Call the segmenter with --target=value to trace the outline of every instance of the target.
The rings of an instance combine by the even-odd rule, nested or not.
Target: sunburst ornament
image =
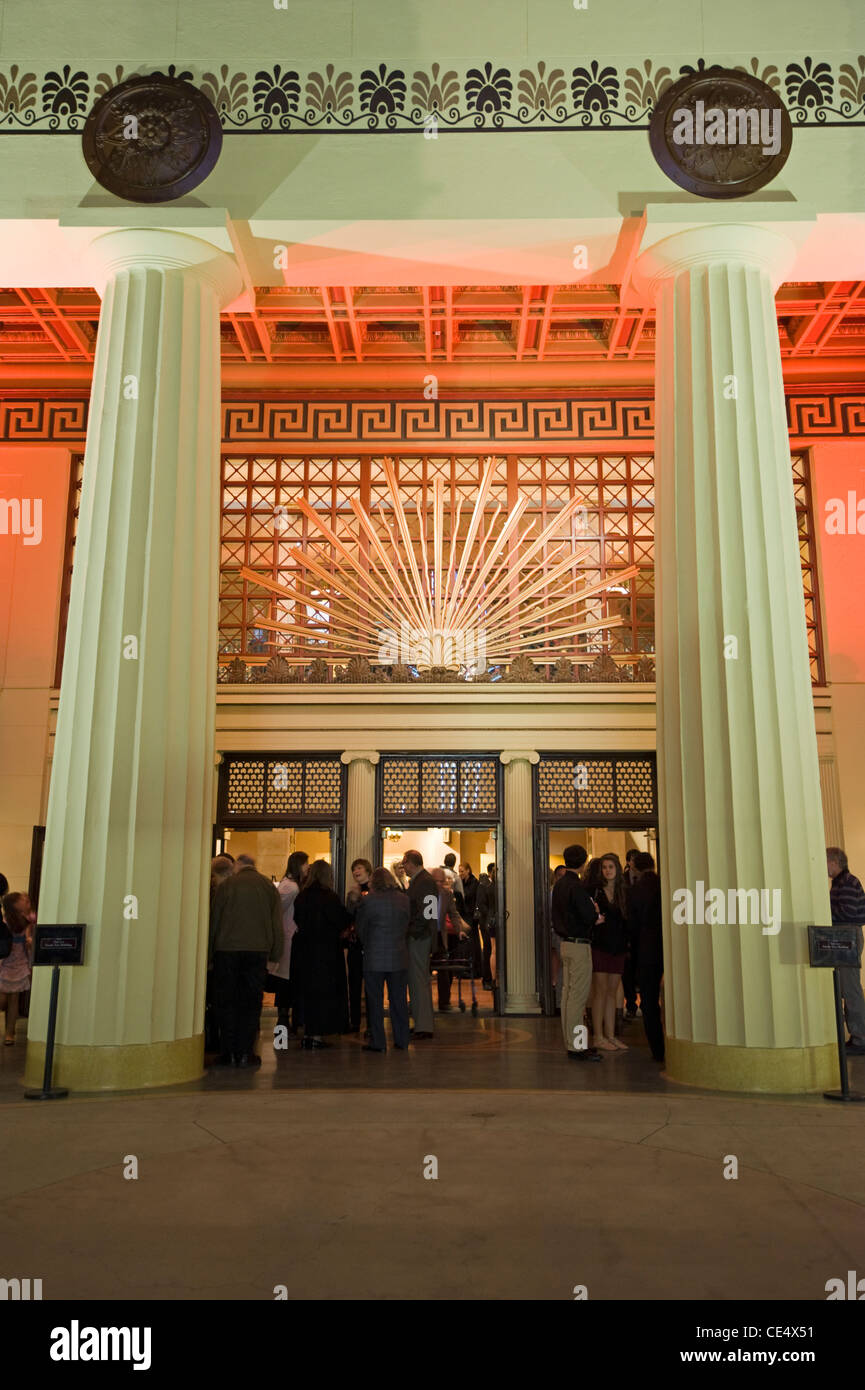
[[[447,510],[442,476],[433,479],[431,509],[416,501],[413,517],[406,510],[392,459],[382,459],[390,507],[379,504],[374,518],[355,495],[349,501],[359,527],[350,541],[338,536],[304,496],[294,499],[287,510],[300,511],[314,531],[304,546],[291,547],[291,561],[299,567],[296,582],[274,581],[247,567],[240,568],[241,578],[277,596],[295,620],[254,618],[249,626],[292,636],[292,648],[279,651],[292,664],[318,657],[333,662],[360,656],[377,665],[403,664],[425,670],[434,667],[474,674],[524,655],[545,662],[578,651],[577,639],[622,624],[620,615],[587,621],[588,600],[611,589],[618,589],[639,572],[637,566],[620,569],[610,579],[583,583],[574,572],[590,551],[577,545],[575,520],[587,507],[580,496],[571,497],[536,535],[537,517],[522,523],[529,501],[521,492],[504,515],[502,503],[491,500],[497,461],[486,458],[473,507],[459,499]]]

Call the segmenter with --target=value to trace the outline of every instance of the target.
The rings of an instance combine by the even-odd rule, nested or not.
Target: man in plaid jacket
[[[843,850],[837,847],[829,847],[827,851],[827,866],[830,879],[830,905],[833,924],[856,924],[860,959],[863,946],[863,924],[865,920],[865,892],[860,881],[849,871],[847,857]],[[845,1018],[850,1037],[845,1047],[849,1055],[865,1055],[865,1007],[859,966],[839,967],[840,982],[844,1003]]]

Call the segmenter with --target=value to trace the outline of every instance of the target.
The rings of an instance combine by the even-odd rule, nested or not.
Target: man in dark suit
[[[255,1067],[261,1065],[261,1058],[253,1050],[258,1031],[268,961],[280,961],[284,950],[284,934],[280,896],[272,882],[257,871],[249,857],[238,857],[237,870],[218,886],[213,896],[210,927],[210,953],[213,961],[215,1002],[222,1052],[213,1065]]]
[[[408,892],[410,907],[408,938],[409,962],[409,977],[408,981],[410,1010],[414,1023],[413,1037],[417,1040],[432,1038],[434,1021],[430,967],[430,956],[439,931],[439,899],[438,888],[430,873],[424,868],[422,855],[417,850],[407,850],[403,858],[402,867],[409,881]]]
[[[650,853],[637,853],[634,863],[638,877],[630,892],[629,907],[637,965],[637,975],[644,1028],[654,1060],[663,1064],[665,1057],[665,1043],[660,1004],[660,989],[663,972],[662,905],[660,880],[654,869],[654,861]]]
[[[579,872],[589,856],[582,845],[571,845],[564,850],[563,855],[566,872],[554,886],[552,894],[552,927],[561,939],[562,980],[561,1019],[566,1050],[570,1059],[584,1061],[602,1061],[601,1055],[596,1048],[576,1046],[575,1030],[582,1026],[592,978],[591,938],[598,916],[596,905],[581,883]]]

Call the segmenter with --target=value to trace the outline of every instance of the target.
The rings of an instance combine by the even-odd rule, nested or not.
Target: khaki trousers
[[[592,970],[591,947],[587,944],[562,941],[561,946],[561,1022],[566,1051],[575,1051],[574,1029],[582,1024],[591,984]]]
[[[431,934],[418,939],[408,938],[409,967],[408,974],[408,986],[410,1005],[410,1011],[415,1030],[432,1033],[434,1029],[434,1022],[430,960],[433,944],[433,938]]]

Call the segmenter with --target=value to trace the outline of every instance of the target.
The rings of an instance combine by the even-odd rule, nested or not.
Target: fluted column
[[[347,751],[341,754],[341,761],[348,765],[347,781],[346,836],[346,888],[354,886],[350,866],[355,859],[365,858],[375,866],[381,861],[381,846],[376,844],[375,833],[375,769],[380,757],[379,752],[365,752]]]
[[[86,966],[64,971],[55,1056],[55,1079],[74,1089],[112,1089],[178,1082],[201,1073],[212,795],[218,591],[220,307],[241,290],[240,276],[231,258],[199,239],[169,230],[117,229],[93,241],[88,270],[103,299],[94,369],[83,485],[48,810],[40,920],[87,923]],[[47,972],[36,971],[27,1062],[28,1083],[41,1078],[47,1010]]]
[[[506,918],[504,925],[505,959],[505,1012],[523,1014],[540,1012],[537,981],[535,938],[532,779],[531,765],[539,763],[539,754],[535,751],[506,751],[499,754],[504,769],[504,850],[503,863]]]
[[[835,755],[819,757],[819,767],[826,846],[843,846],[844,842],[840,796]]]
[[[678,1080],[720,1089],[793,1092],[823,1089],[838,1077],[829,973],[808,969],[806,925],[830,921],[817,752],[798,542],[774,296],[796,253],[781,224],[765,225],[777,207],[765,219],[752,207],[728,215],[663,236],[649,223],[636,279],[656,302],[656,632],[658,656],[658,752],[668,1074]],[[729,890],[766,890],[758,921]],[[701,887],[721,890],[724,906],[700,910]],[[772,916],[775,902],[780,904],[778,931]]]

